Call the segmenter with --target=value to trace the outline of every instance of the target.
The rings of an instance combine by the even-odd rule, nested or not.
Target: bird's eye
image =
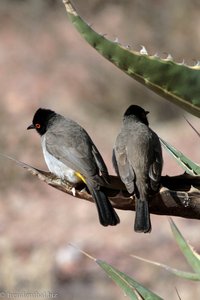
[[[38,122],[35,126],[38,130],[41,126]]]

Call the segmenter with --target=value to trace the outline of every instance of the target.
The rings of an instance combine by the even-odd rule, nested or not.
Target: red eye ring
[[[41,126],[38,122],[35,126],[35,128],[39,129]]]

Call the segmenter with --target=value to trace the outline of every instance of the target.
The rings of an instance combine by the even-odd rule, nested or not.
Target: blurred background
[[[26,128],[31,123],[34,112],[40,107],[50,108],[77,121],[86,129],[101,152],[109,169],[110,174],[114,174],[111,162],[112,147],[120,127],[123,113],[129,104],[139,104],[151,112],[149,119],[151,127],[162,137],[194,160],[199,162],[199,138],[183,119],[184,114],[199,131],[199,120],[176,107],[134,81],[103,58],[82,39],[68,20],[62,0],[0,0],[0,152],[4,153],[36,167],[46,170],[40,144],[40,137],[33,131],[27,133]],[[178,268],[189,270],[171,234],[167,217],[152,216],[153,232],[147,235],[133,233],[134,212],[118,211],[121,221],[120,225],[114,228],[103,228],[98,222],[95,206],[90,203],[66,195],[50,187],[28,174],[10,161],[0,157],[1,172],[0,177],[0,299],[8,298],[8,292],[50,292],[56,294],[56,299],[118,300],[125,299],[123,293],[95,264],[68,244],[72,243],[94,256],[110,263],[131,276],[166,299],[178,299],[176,287],[182,299],[197,299],[200,292],[199,284],[181,280],[157,268],[135,260],[129,254],[134,254]],[[144,44],[150,54],[158,53],[164,59],[169,52],[178,63],[184,61],[192,66],[199,58],[200,20],[199,16],[200,2],[196,0],[185,1],[141,0],[108,1],[102,0],[74,0],[73,2],[81,16],[99,32],[106,34],[113,40],[117,37],[121,43],[139,51]],[[200,253],[199,222],[177,218],[173,218],[186,238]],[[165,164],[163,174],[178,175],[183,171],[164,153]],[[46,298],[52,298],[50,294]]]

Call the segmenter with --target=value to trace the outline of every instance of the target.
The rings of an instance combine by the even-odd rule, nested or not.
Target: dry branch
[[[171,177],[167,176],[162,176],[162,187],[159,193],[153,197],[150,203],[150,212],[154,214],[176,216],[194,219],[200,219],[200,176],[193,176],[186,174]],[[130,197],[120,179],[116,176],[111,176],[111,184],[103,186],[102,188],[109,198],[113,206],[118,209],[125,210],[135,210],[135,205],[134,196]],[[48,172],[43,171],[9,157],[6,157],[14,161],[20,166],[24,168],[32,174],[49,185],[61,191],[73,196],[73,187],[68,181],[63,181],[57,177]],[[92,198],[85,186],[76,187],[76,197],[88,201],[93,202]]]

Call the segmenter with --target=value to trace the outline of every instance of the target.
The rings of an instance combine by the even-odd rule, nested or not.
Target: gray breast
[[[46,135],[42,136],[41,142],[44,158],[48,168],[50,172],[62,179],[66,179],[68,181],[72,183],[76,183],[80,182],[80,178],[76,176],[75,171],[68,167],[56,158],[49,153],[46,148],[45,136]]]

